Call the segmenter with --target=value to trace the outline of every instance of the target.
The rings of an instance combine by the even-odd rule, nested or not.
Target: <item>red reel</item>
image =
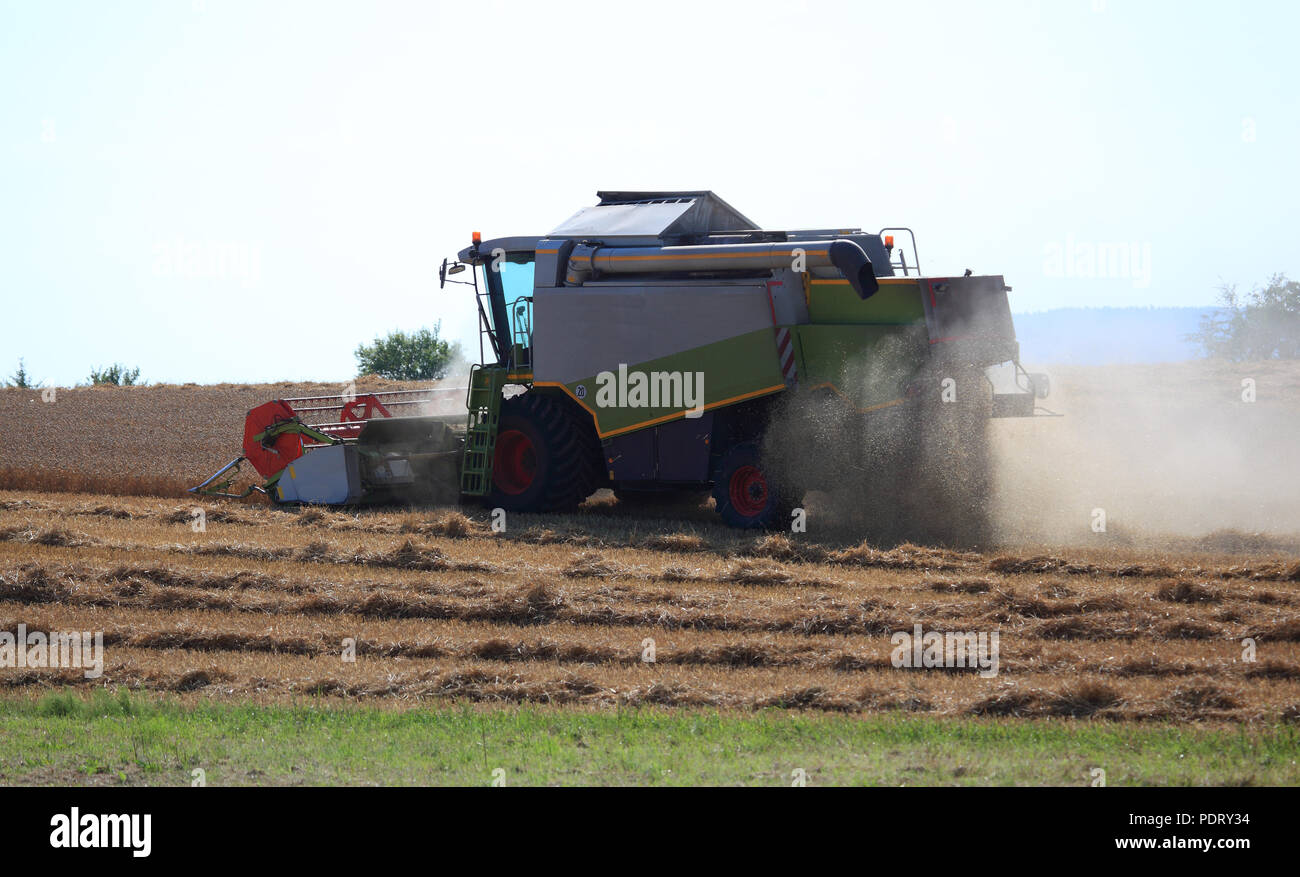
[[[278,423],[296,420],[296,415],[292,407],[281,399],[260,405],[249,411],[246,417],[243,449],[245,457],[263,478],[269,478],[281,471],[290,463],[303,455],[303,436],[293,433],[283,433],[265,444],[256,440],[256,436]]]
[[[372,419],[377,413],[385,417],[391,417],[391,413],[374,394],[363,394],[350,401],[345,401],[342,407],[340,418],[341,422],[357,422]]]

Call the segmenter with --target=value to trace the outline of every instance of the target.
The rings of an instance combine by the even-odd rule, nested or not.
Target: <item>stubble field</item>
[[[769,707],[852,712],[904,711],[956,716],[991,715],[1261,721],[1300,717],[1300,622],[1296,610],[1300,564],[1283,556],[1254,558],[1209,554],[984,554],[914,546],[829,548],[783,536],[742,537],[702,520],[688,525],[621,516],[612,500],[565,519],[516,517],[507,533],[493,534],[485,517],[455,511],[285,512],[266,508],[180,505],[167,500],[5,492],[0,501],[0,629],[104,631],[107,659],[103,678],[89,681],[73,670],[6,671],[8,687],[90,684],[273,701],[306,693],[341,698],[411,702],[452,699],[556,704]],[[987,677],[965,668],[900,669],[893,665],[891,636],[920,624],[925,631],[1000,631],[998,675]],[[206,509],[206,531],[194,533],[193,508]],[[1246,639],[1255,640],[1256,661],[1246,660]],[[355,661],[343,660],[348,641],[355,643]]]

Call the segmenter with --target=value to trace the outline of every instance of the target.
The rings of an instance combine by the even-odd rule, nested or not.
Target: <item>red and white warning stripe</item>
[[[792,338],[788,329],[777,325],[777,320],[774,300],[773,287],[783,285],[783,281],[767,281],[767,286],[777,352],[785,383],[789,389],[795,389],[797,385],[797,375]]]
[[[797,383],[797,372],[796,368],[793,343],[789,329],[784,327],[778,327],[774,330],[778,355],[785,382],[792,390]]]

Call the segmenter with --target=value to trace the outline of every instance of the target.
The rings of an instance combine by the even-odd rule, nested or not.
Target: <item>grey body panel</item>
[[[692,206],[690,202],[671,202],[663,204],[598,206],[583,208],[551,232],[550,237],[598,238],[602,240],[616,238],[622,243],[653,245],[661,242],[660,232],[680,219]]]
[[[289,464],[277,483],[277,497],[280,501],[338,505],[358,502],[362,498],[357,449],[351,445],[335,445],[315,449]]]
[[[555,229],[550,236],[607,240],[614,239],[623,245],[653,245],[676,239],[717,232],[752,230],[759,226],[710,191],[602,191],[597,193],[601,203],[580,210]]]
[[[534,380],[568,383],[616,368],[621,363],[636,364],[773,326],[766,284],[760,281],[647,283],[591,282],[581,287],[539,288],[534,290]]]

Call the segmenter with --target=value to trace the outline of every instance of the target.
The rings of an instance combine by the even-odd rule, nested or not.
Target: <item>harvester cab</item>
[[[913,232],[907,228],[765,230],[709,191],[606,191],[547,234],[473,240],[439,269],[440,284],[472,287],[479,318],[479,362],[470,369],[461,430],[451,433],[449,418],[388,417],[373,407],[354,435],[311,424],[291,405],[249,416],[244,455],[267,480],[258,488],[283,501],[343,503],[443,493],[428,486],[430,455],[458,464],[439,471],[461,497],[516,511],[570,510],[602,486],[630,503],[711,494],[725,521],[741,528],[781,525],[805,491],[844,482],[852,472],[876,487],[917,469],[916,453],[936,453],[934,441],[911,441],[938,422],[947,443],[970,445],[989,417],[1030,416],[1049,385],[1021,368],[1005,283],[1000,275],[940,277],[922,275]],[[996,391],[985,372],[1002,365],[1017,376],[1010,392]],[[310,470],[306,483],[323,487],[281,489]],[[220,472],[200,488],[205,493],[229,480]],[[881,429],[902,440],[880,442]],[[869,452],[887,444],[902,452]],[[323,456],[318,468],[299,461]]]

